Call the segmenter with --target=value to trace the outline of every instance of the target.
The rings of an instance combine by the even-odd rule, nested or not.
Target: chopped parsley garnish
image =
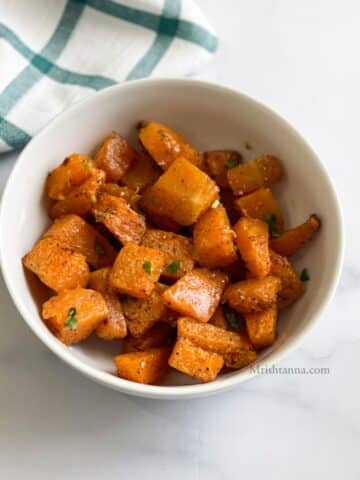
[[[75,317],[76,313],[76,309],[74,308],[70,308],[68,314],[68,315],[64,323],[64,325],[70,329],[71,330],[76,330],[77,328],[76,324],[78,321],[79,320]]]
[[[217,199],[211,204],[211,208],[215,209],[216,208],[220,205],[220,203],[219,199]]]
[[[233,154],[231,154],[227,162],[226,166],[229,170],[234,168],[239,164],[239,160],[237,156]]]
[[[310,276],[307,268],[305,268],[301,271],[300,278],[300,279],[302,282],[306,282],[310,280]]]
[[[150,261],[146,260],[143,264],[143,268],[146,273],[151,274],[151,270],[152,266]]]
[[[277,219],[276,215],[273,213],[268,213],[264,215],[264,220],[268,223],[269,227],[270,234],[272,238],[275,238],[280,236],[280,235],[277,228],[277,222],[276,224]]]
[[[92,168],[92,163],[89,161],[85,161],[84,164],[85,169],[87,170],[91,170]]]
[[[166,269],[168,273],[173,274],[175,274],[180,268],[180,263],[179,261],[175,261],[168,265],[167,269]]]
[[[100,255],[105,255],[105,253],[106,253],[103,245],[99,239],[99,238],[96,237],[95,240],[95,251]]]
[[[93,204],[95,204],[97,202],[97,198],[95,194],[91,194],[90,199]]]
[[[240,329],[240,325],[238,321],[237,317],[235,313],[231,311],[226,311],[225,313],[225,317],[231,329],[235,330],[239,330]]]

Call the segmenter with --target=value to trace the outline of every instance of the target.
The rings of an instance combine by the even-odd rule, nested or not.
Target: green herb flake
[[[167,269],[166,269],[168,273],[173,274],[175,274],[180,268],[180,263],[179,261],[175,261],[168,265]]]
[[[75,317],[76,313],[76,309],[74,307],[69,309],[68,315],[64,323],[64,325],[70,329],[71,330],[76,330],[77,328],[76,324],[78,321],[79,320]]]
[[[301,272],[300,276],[300,280],[303,282],[308,282],[310,280],[310,276],[307,268],[304,268]]]
[[[95,194],[91,194],[90,199],[93,204],[95,204],[97,202],[97,198]]]
[[[87,170],[91,170],[92,168],[92,163],[89,161],[85,161],[84,164],[85,169]]]
[[[264,215],[264,220],[268,223],[269,227],[270,234],[272,238],[276,238],[280,236],[280,235],[277,228],[277,222],[276,224],[277,219],[276,215],[273,213],[268,213]]]
[[[231,154],[227,162],[226,166],[229,170],[234,168],[239,164],[239,160],[237,156],[233,154]]]
[[[211,204],[211,208],[215,209],[216,208],[220,205],[220,203],[219,199],[217,199]]]
[[[151,270],[152,266],[150,261],[148,260],[146,260],[143,264],[143,269],[146,273],[151,274]]]
[[[95,240],[95,251],[100,255],[105,255],[105,253],[106,253],[103,245],[99,239],[99,238],[96,237]]]
[[[237,317],[235,313],[231,311],[226,311],[225,313],[225,317],[229,325],[232,330],[237,330],[237,332],[240,328],[240,325],[238,321]]]

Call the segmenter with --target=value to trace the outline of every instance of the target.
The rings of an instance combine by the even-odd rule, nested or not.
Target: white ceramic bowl
[[[60,343],[48,330],[40,318],[37,305],[29,289],[21,262],[22,255],[29,251],[49,224],[44,205],[43,192],[46,173],[61,162],[64,157],[73,152],[91,153],[109,131],[114,130],[136,142],[135,125],[141,119],[150,119],[166,123],[180,132],[201,150],[228,148],[239,149],[248,158],[262,152],[271,153],[282,158],[288,176],[276,189],[285,214],[287,224],[293,226],[305,220],[308,215],[315,212],[322,218],[323,224],[321,232],[296,259],[295,264],[299,269],[308,267],[311,277],[306,293],[300,301],[281,315],[277,340],[272,347],[263,352],[256,363],[257,367],[269,366],[278,361],[301,342],[305,335],[323,313],[334,292],[341,267],[343,251],[342,225],[339,206],[333,186],[324,168],[311,148],[289,124],[269,109],[244,95],[220,86],[192,80],[161,79],[136,81],[112,87],[94,95],[61,114],[30,142],[20,156],[9,179],[3,196],[0,215],[0,250],[3,274],[11,295],[22,316],[33,331],[53,352],[75,369],[102,384],[123,392],[146,397],[176,399],[193,397],[218,392],[239,384],[257,373],[250,367],[222,375],[216,381],[206,384],[192,384],[182,375],[170,375],[163,386],[149,386],[134,383],[115,377],[112,356],[119,352],[119,342],[100,342],[94,339],[69,348]],[[244,148],[246,141],[253,147],[250,152]]]

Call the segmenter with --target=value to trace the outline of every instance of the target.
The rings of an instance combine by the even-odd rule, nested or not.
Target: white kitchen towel
[[[45,125],[57,114],[74,102],[96,91],[122,81],[151,76],[179,76],[197,72],[212,57],[217,47],[218,39],[193,0],[0,0],[0,152],[21,148]]]

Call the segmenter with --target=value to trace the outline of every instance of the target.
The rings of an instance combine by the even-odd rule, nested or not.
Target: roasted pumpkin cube
[[[229,329],[229,326],[224,313],[223,309],[220,305],[216,310],[212,317],[210,318],[209,323],[217,327],[227,330]]]
[[[225,209],[221,204],[215,207],[208,209],[200,218],[195,225],[193,232],[194,256],[200,265],[209,268],[223,268],[228,266],[235,262],[237,258],[234,243],[234,233],[231,228],[229,220]]]
[[[108,281],[109,279],[109,275],[111,271],[111,267],[105,267],[107,268],[102,268],[91,272],[89,277],[88,286],[89,288],[100,292],[103,293],[109,290],[109,285]]]
[[[277,305],[273,305],[265,311],[245,314],[245,318],[247,331],[251,342],[255,349],[261,349],[270,346],[275,341],[277,317]]]
[[[94,168],[91,171],[91,175],[80,185],[72,189],[70,193],[62,200],[57,201],[49,208],[49,216],[52,218],[56,218],[63,215],[70,214],[76,214],[83,217],[89,213],[93,205],[97,200],[97,195],[101,187],[105,181],[105,173],[101,170]]]
[[[283,256],[290,256],[297,252],[304,244],[310,240],[319,229],[321,224],[320,219],[315,215],[311,215],[304,223],[292,229],[286,231],[279,236],[280,237],[270,239],[270,247],[276,252]]]
[[[227,275],[221,272],[204,269],[194,269],[181,278],[173,285],[163,292],[163,298],[166,304],[173,310],[183,315],[194,318],[201,322],[206,322],[211,318],[219,304],[222,293],[228,281]]]
[[[270,216],[274,216],[276,227],[278,232],[282,232],[284,228],[283,216],[278,203],[272,192],[269,188],[261,188],[249,194],[236,199],[234,204],[238,211],[244,216],[263,220]]]
[[[139,200],[140,200],[140,196],[137,192],[126,186],[121,186],[115,183],[105,183],[101,188],[101,192],[104,192],[110,195],[123,198],[130,206],[132,208],[135,210],[137,209]]]
[[[99,193],[97,202],[93,206],[92,211],[95,217],[96,221],[104,224],[120,243],[125,244],[129,242],[140,243],[142,237],[145,232],[146,227],[144,217],[129,207],[126,201],[122,198],[107,194],[108,193]]]
[[[191,342],[184,338],[179,337],[176,342],[169,359],[169,365],[173,368],[203,382],[209,382],[215,379],[220,371],[224,363],[223,357],[215,352],[210,352],[192,344]]]
[[[49,237],[41,240],[36,244],[30,252],[23,257],[23,262],[24,266],[38,276],[41,281],[50,288],[58,292],[65,289],[70,289],[86,286],[88,281],[90,272],[84,255],[62,247],[59,243],[57,239]]]
[[[256,312],[267,309],[277,301],[277,296],[281,288],[281,280],[277,277],[273,276],[269,276],[261,279],[250,279],[238,282],[229,286],[224,293],[223,300],[229,304],[233,309],[241,313],[249,313]]]
[[[149,330],[156,323],[172,315],[162,299],[162,293],[166,290],[166,286],[161,284],[157,284],[149,297],[145,299],[133,298],[128,297],[123,300],[123,307],[125,315],[127,319],[128,327],[131,334],[135,337],[141,336]]]
[[[287,258],[280,255],[275,252],[270,250],[271,268],[271,274],[281,279],[281,288],[278,294],[278,307],[281,309],[286,307],[292,304],[300,298],[304,294],[305,290],[304,285],[290,263]]]
[[[262,278],[268,275],[270,271],[270,259],[268,241],[269,243],[269,236],[268,225],[261,220],[243,217],[238,221],[233,228],[236,234],[236,240],[239,252],[249,271],[257,278]]]
[[[246,163],[241,164],[227,171],[227,176],[229,184],[235,195],[243,195],[264,186],[267,186],[282,179],[284,172],[282,165],[279,159],[270,155],[263,155]]]
[[[175,160],[182,157],[195,165],[201,165],[201,156],[197,150],[193,147],[178,133],[173,130],[169,127],[160,123],[152,122],[141,122],[139,130],[139,139],[145,149],[162,169],[166,170],[171,164]]]
[[[137,155],[135,151],[125,138],[121,137],[117,132],[111,132],[104,140],[102,144],[96,153],[95,158],[96,166],[105,171],[107,182],[118,182],[125,174],[135,160]]]
[[[148,350],[122,354],[115,357],[114,359],[116,366],[118,376],[125,379],[139,383],[146,384],[153,384],[160,380],[161,378],[166,372],[168,368],[168,360],[170,353],[170,347],[161,347]]]
[[[138,350],[142,351],[147,350],[152,348],[156,348],[165,346],[169,346],[173,341],[175,329],[164,323],[156,323],[152,328],[142,335],[137,337],[133,336],[129,336],[126,341],[130,346],[134,348],[134,351]]]
[[[204,152],[203,157],[203,167],[206,172],[212,177],[219,186],[223,188],[229,188],[227,176],[227,171],[241,163],[242,159],[241,155],[238,151],[232,150],[218,150],[216,151],[212,151]]]
[[[188,340],[193,344],[206,350],[222,354],[234,352],[242,349],[251,347],[247,336],[232,331],[228,331],[210,324],[208,323],[204,324],[190,318],[183,317],[178,319],[177,326],[177,331],[178,337],[186,338]]]
[[[159,215],[167,217],[182,225],[190,225],[196,222],[199,217],[206,211],[218,196],[218,188],[211,178],[190,162],[184,158],[178,158],[173,162],[165,173],[158,179],[156,183],[147,189],[141,201],[141,205],[145,212],[155,210]]]
[[[74,153],[65,159],[62,164],[50,172],[47,178],[46,185],[46,192],[49,198],[56,200],[64,200],[67,195],[76,187],[80,185],[91,176],[91,172],[94,165],[92,159],[86,155]]]
[[[76,289],[64,290],[44,303],[42,310],[42,316],[50,331],[62,342],[67,345],[78,343],[88,337],[105,318],[108,314],[107,306],[102,295],[92,289],[74,288]]]
[[[178,279],[193,269],[194,263],[192,256],[192,243],[189,238],[169,232],[153,229],[148,229],[143,236],[141,244],[147,247],[154,248],[161,251],[164,255],[165,261],[164,269],[162,274],[165,278],[174,279]]]
[[[159,214],[157,204],[153,203],[151,190],[150,188],[145,191],[140,199],[139,204],[140,208],[146,213],[146,219],[149,224],[162,230],[173,232],[178,232],[182,227],[181,225],[169,217],[163,214]]]
[[[55,238],[61,246],[75,251],[84,255],[91,266],[96,269],[112,265],[116,257],[116,251],[105,237],[98,232],[82,218],[76,215],[71,214],[57,218],[44,235],[44,238],[49,237]]]
[[[224,361],[227,368],[235,369],[239,369],[244,367],[252,363],[256,360],[257,356],[256,351],[251,348],[247,349],[243,349],[236,352],[228,353],[224,355]]]
[[[133,243],[127,243],[121,250],[118,255],[112,268],[109,278],[109,282],[110,288],[114,288],[118,292],[139,298],[148,298],[153,291],[163,269],[164,263],[164,257],[163,253],[157,250],[142,246],[139,246]]]
[[[162,173],[162,169],[148,156],[143,154],[138,154],[134,162],[131,167],[122,178],[122,183],[131,189],[137,192],[142,192],[146,188],[154,183],[159,178]]]

